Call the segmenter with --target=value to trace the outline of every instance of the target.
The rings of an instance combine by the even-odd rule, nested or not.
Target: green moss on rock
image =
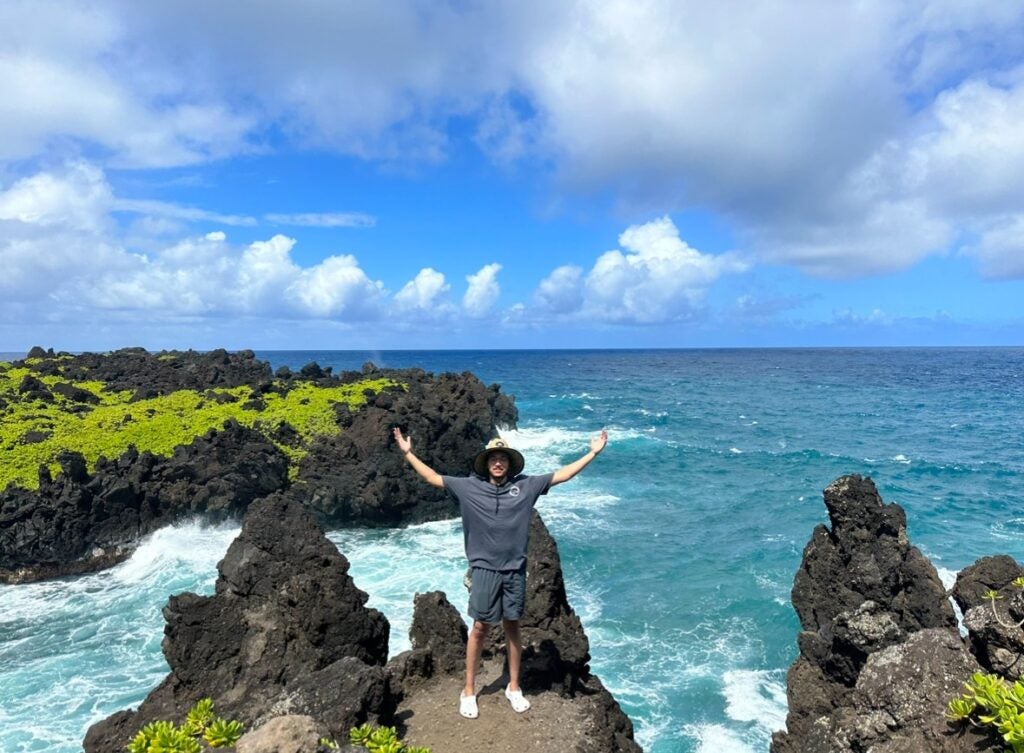
[[[56,459],[60,452],[68,450],[80,452],[91,469],[100,457],[114,459],[134,445],[138,451],[169,457],[177,446],[189,444],[196,438],[232,419],[267,436],[289,457],[293,479],[310,443],[317,437],[339,434],[335,406],[343,405],[354,411],[366,402],[367,396],[400,384],[390,379],[375,379],[326,388],[307,382],[274,385],[285,388],[256,395],[249,386],[204,391],[182,390],[158,397],[131,402],[132,391],[106,391],[103,381],[73,382],[59,375],[44,376],[0,362],[0,451],[5,461],[0,466],[0,490],[11,482],[29,489],[38,489],[38,468],[46,464],[54,475],[59,469]],[[24,377],[31,374],[50,389],[59,383],[68,384],[97,396],[98,405],[73,401],[55,392],[51,401],[33,400],[18,391]]]

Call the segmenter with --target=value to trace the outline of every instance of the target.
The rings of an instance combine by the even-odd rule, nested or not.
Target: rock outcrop
[[[39,471],[39,489],[31,490],[12,485],[0,491],[0,582],[17,582],[101,569],[126,557],[141,536],[188,516],[211,520],[241,515],[253,499],[290,488],[293,498],[304,500],[325,526],[396,526],[456,516],[457,508],[444,492],[422,484],[395,449],[391,431],[397,425],[411,436],[420,455],[441,473],[465,474],[474,455],[501,426],[514,427],[518,416],[511,398],[496,385],[486,386],[470,373],[433,375],[419,369],[381,370],[370,364],[338,375],[311,363],[295,374],[284,367],[272,376],[268,364],[256,360],[251,352],[165,352],[152,355],[141,349],[126,349],[110,354],[57,355],[39,348],[13,366],[34,370],[22,379],[20,399],[54,403],[55,393],[72,402],[61,409],[74,413],[95,410],[96,395],[69,382],[104,382],[108,390],[131,390],[135,400],[186,390],[200,391],[200,400],[217,402],[238,400],[214,389],[247,386],[252,389],[241,408],[258,413],[266,408],[263,398],[273,392],[281,394],[309,382],[321,387],[335,387],[367,380],[391,380],[396,386],[366,393],[366,402],[356,410],[337,403],[334,419],[341,433],[314,438],[297,468],[290,468],[285,451],[299,435],[286,421],[267,434],[230,422],[177,448],[169,458],[129,449],[116,459],[101,459],[91,469],[77,452],[60,456],[61,471],[54,479],[44,465]],[[46,440],[45,432],[29,431],[18,440],[22,444]],[[51,388],[41,379],[64,379]],[[136,411],[133,421],[144,422],[146,417]]]
[[[158,719],[181,720],[196,700],[211,696],[220,715],[242,721],[249,728],[258,727],[271,718],[284,715],[306,715],[316,720],[340,739],[352,726],[387,715],[390,711],[385,672],[389,627],[381,613],[365,607],[366,595],[356,587],[348,574],[348,562],[325,536],[302,503],[279,494],[254,503],[244,518],[242,530],[220,563],[215,595],[206,597],[187,593],[171,597],[163,612],[167,622],[162,649],[172,671],[135,711],[122,711],[92,726],[83,744],[87,753],[121,750],[141,726]]]
[[[370,398],[359,412],[338,412],[343,433],[314,444],[300,466],[297,486],[321,519],[329,525],[393,526],[454,517],[458,514],[457,506],[442,490],[424,485],[395,449],[391,431],[398,425],[412,440],[417,453],[439,473],[447,475],[464,475],[470,471],[472,459],[501,426],[515,427],[518,415],[513,403],[495,384],[487,388],[470,372],[432,377],[418,369],[379,371],[367,365],[362,375],[366,378],[388,376],[408,386],[403,390],[388,390]]]
[[[414,648],[386,663],[389,624],[381,614],[365,606],[366,597],[349,578],[347,560],[327,538],[306,506],[288,495],[278,493],[252,503],[244,518],[241,532],[219,564],[214,596],[183,594],[171,597],[163,612],[167,621],[162,649],[172,671],[136,710],[123,710],[90,727],[84,742],[85,753],[120,751],[143,725],[159,719],[181,720],[198,699],[211,696],[218,714],[244,722],[247,732],[237,746],[240,751],[312,751],[319,736],[345,741],[350,727],[365,723],[403,726],[406,716],[394,714],[400,702],[417,709],[417,696],[435,708],[439,700],[426,684],[430,678],[442,675],[461,678],[464,665],[466,626],[441,592],[418,595],[411,633]],[[524,622],[530,624],[530,647],[544,647],[533,656],[534,676],[573,705],[576,727],[571,731],[579,752],[639,753],[629,719],[586,664],[586,638],[566,599],[556,545],[538,516],[533,523],[530,564],[533,574]],[[444,736],[449,732],[456,711],[447,701],[432,733]],[[547,719],[538,707],[530,721],[537,728],[564,724],[565,716]],[[431,716],[425,710],[415,715],[420,723]]]
[[[98,569],[114,564],[128,555],[140,537],[182,518],[196,516],[213,522],[242,514],[252,501],[287,486],[288,460],[278,448],[257,433],[231,421],[219,431],[210,431],[186,447],[179,446],[170,457],[163,458],[131,449],[115,461],[101,460],[90,474],[80,453],[66,453],[60,457],[61,471],[54,480],[45,466],[41,470],[38,491],[10,487],[0,495],[0,582],[60,576]]]
[[[953,728],[944,719],[948,702],[962,693],[964,680],[982,668],[959,633],[954,613],[933,565],[907,540],[905,513],[897,504],[884,505],[871,479],[849,475],[836,480],[823,492],[832,527],[817,526],[805,550],[791,596],[800,621],[799,655],[789,671],[787,732],[775,733],[771,748],[774,753],[836,753],[868,751],[875,753],[959,753],[989,749],[990,738],[971,728]]]
[[[1002,555],[982,559],[959,573],[951,594],[964,614],[963,623],[967,630],[971,646],[978,660],[986,671],[998,674],[1010,680],[1024,679],[1024,603],[1024,589],[1013,584],[1014,580],[1024,575],[1024,569],[1011,557]],[[997,591],[998,597],[993,603],[983,595],[989,591]]]

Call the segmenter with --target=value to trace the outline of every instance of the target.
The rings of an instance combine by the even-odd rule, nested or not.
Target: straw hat
[[[510,458],[510,465],[507,476],[514,477],[521,473],[525,464],[522,454],[511,448],[501,437],[490,440],[484,450],[477,454],[473,463],[473,469],[479,475],[485,478],[489,476],[487,464],[489,456],[496,452],[503,452]]]

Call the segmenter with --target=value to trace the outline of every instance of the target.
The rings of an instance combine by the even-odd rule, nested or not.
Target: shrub
[[[202,736],[211,747],[234,747],[241,735],[244,726],[239,721],[230,721],[213,717],[213,700],[205,697],[194,705],[187,715],[185,723],[178,727],[171,721],[156,721],[146,725],[139,731],[127,747],[129,753],[201,753],[203,748],[196,737]]]
[[[1018,680],[1011,685],[997,675],[979,673],[974,674],[965,685],[967,692],[949,703],[946,716],[951,723],[969,723],[977,727],[990,727],[999,734],[1007,745],[1009,753],[1024,753],[1024,682]]]

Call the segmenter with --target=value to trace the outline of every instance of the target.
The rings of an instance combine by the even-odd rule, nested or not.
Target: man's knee
[[[482,639],[486,637],[490,629],[490,625],[475,619],[472,629],[473,635],[477,638]]]

